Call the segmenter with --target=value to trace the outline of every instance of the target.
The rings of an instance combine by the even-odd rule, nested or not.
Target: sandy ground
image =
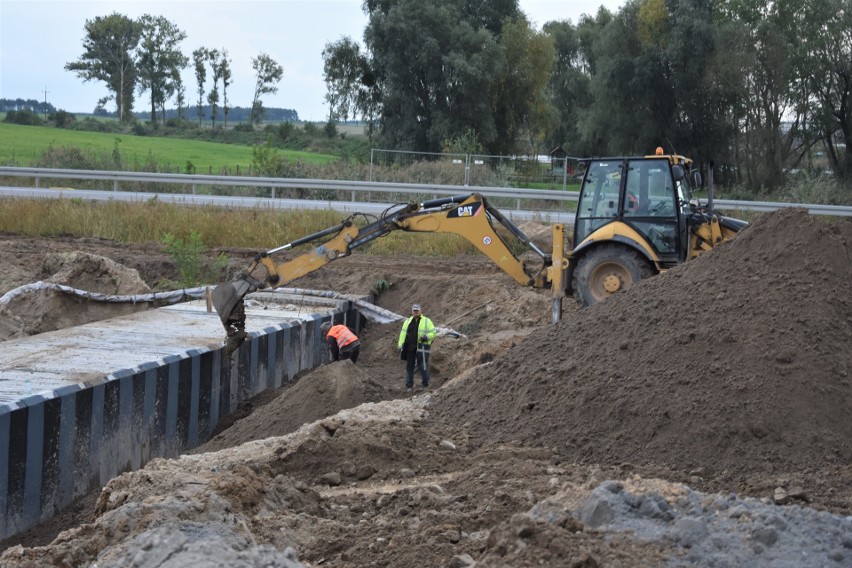
[[[436,323],[462,332],[464,339],[438,338],[432,357],[433,389],[409,394],[403,390],[404,365],[394,349],[399,326],[370,324],[363,332],[361,359],[322,366],[277,392],[269,392],[244,405],[236,419],[191,454],[174,460],[155,460],[139,472],[124,474],[53,521],[3,543],[2,566],[175,566],[179,565],[312,566],[844,566],[852,563],[852,287],[852,223],[815,218],[797,209],[763,215],[731,243],[592,308],[579,310],[566,299],[562,323],[550,325],[550,292],[522,288],[481,256],[446,259],[352,255],[294,283],[298,286],[364,294],[387,282],[376,303],[404,315],[416,301]],[[110,288],[121,282],[137,293],[177,274],[175,266],[157,245],[136,247],[89,239],[32,239],[0,234],[1,292],[37,280]],[[84,305],[64,306],[58,319],[52,303],[70,301],[45,291],[45,298],[22,300],[0,312],[0,333],[12,337],[91,321],[105,316]],[[229,250],[233,274],[255,251]]]

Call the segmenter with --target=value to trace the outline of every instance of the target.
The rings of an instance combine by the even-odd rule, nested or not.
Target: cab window
[[[660,160],[629,161],[624,208],[624,216],[629,217],[672,217],[675,213],[674,187],[667,161]]]
[[[621,181],[621,170],[622,162],[617,160],[593,162],[589,165],[580,193],[575,231],[575,242],[580,242],[598,228],[618,217],[619,208],[619,193]]]

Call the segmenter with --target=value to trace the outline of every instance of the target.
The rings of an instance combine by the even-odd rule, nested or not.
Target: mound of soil
[[[800,471],[829,464],[849,464],[852,460],[852,388],[852,295],[852,223],[832,224],[808,215],[804,209],[790,209],[763,216],[725,246],[553,325],[538,329],[519,345],[436,393],[434,421],[467,427],[478,444],[512,441],[556,448],[562,459],[583,463],[621,463],[648,464],[704,473]]]
[[[94,302],[47,288],[29,291],[15,296],[0,309],[0,341],[56,330],[128,314],[147,309],[146,303],[108,303]],[[45,258],[38,278],[44,282],[63,285],[74,289],[111,295],[133,295],[150,293],[151,289],[140,276],[137,270],[122,265],[106,257],[77,251],[49,253]]]
[[[322,366],[305,375],[292,387],[281,390],[274,399],[251,413],[192,452],[205,453],[239,445],[249,441],[288,434],[302,426],[335,414],[342,410],[355,407],[366,402],[376,402],[384,399],[384,389],[373,381],[359,368],[348,359]]]

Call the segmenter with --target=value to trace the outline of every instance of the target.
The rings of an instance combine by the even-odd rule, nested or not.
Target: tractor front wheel
[[[654,272],[650,264],[636,252],[624,246],[611,244],[600,246],[588,252],[581,257],[574,272],[572,285],[575,298],[582,307],[586,307],[601,301],[618,292],[635,286],[640,280],[652,276]]]

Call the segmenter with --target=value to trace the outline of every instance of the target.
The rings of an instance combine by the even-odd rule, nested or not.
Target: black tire
[[[655,274],[652,266],[636,252],[625,246],[616,244],[605,244],[597,247],[589,251],[581,257],[573,274],[572,286],[575,298],[582,307],[590,306],[620,291],[629,289],[641,280]]]

